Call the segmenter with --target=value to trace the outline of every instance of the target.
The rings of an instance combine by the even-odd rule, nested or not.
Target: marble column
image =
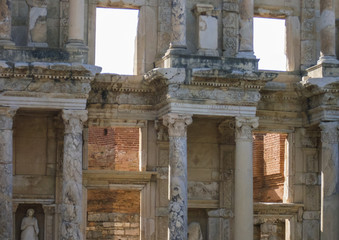
[[[255,58],[253,50],[253,27],[254,5],[254,0],[239,0],[239,12],[240,16],[239,21],[239,51],[237,55],[238,57],[247,58]]]
[[[61,223],[61,233],[60,240],[82,240],[83,238],[81,230],[82,218],[82,144],[82,136],[83,124],[87,119],[87,110],[63,110],[62,115],[65,126],[64,145],[62,179],[62,194]]]
[[[186,37],[186,16],[187,18],[186,11],[186,0],[172,0],[172,10],[171,14],[172,14],[171,20],[172,28],[172,34],[171,38],[170,49],[168,49],[172,52],[178,50],[184,50],[187,48]]]
[[[258,127],[258,118],[254,117],[236,117],[235,142],[236,140],[235,161],[235,203],[234,216],[235,214],[234,223],[234,239],[249,240],[253,240],[253,164],[252,160],[253,150],[253,146],[252,129]]]
[[[169,194],[170,199],[169,208],[169,240],[187,240],[187,174],[187,126],[192,123],[192,117],[189,115],[174,114],[170,113],[163,117],[163,124],[168,127],[169,139]]]
[[[339,63],[339,62],[336,58],[335,45],[336,44],[335,39],[335,17],[334,4],[334,0],[320,0],[320,22],[319,26],[320,30],[320,44],[321,42],[320,57],[317,63]]]
[[[12,200],[13,178],[13,133],[12,129],[13,125],[13,117],[17,109],[5,108],[0,108],[0,239],[9,240],[13,239],[13,209]]]
[[[0,0],[0,46],[7,45],[14,45],[14,44],[11,40],[11,6],[12,0]]]
[[[79,48],[85,47],[84,42],[84,10],[85,6],[84,4],[84,0],[70,0],[69,3],[69,25],[68,38],[68,42],[66,47],[70,47]]]
[[[319,125],[321,129],[321,164],[321,240],[328,240],[337,239],[339,235],[339,175],[338,132],[338,122],[323,122]]]

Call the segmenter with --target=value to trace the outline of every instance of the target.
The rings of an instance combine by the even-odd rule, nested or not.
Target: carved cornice
[[[192,84],[195,85],[220,86],[232,88],[249,89],[260,89],[264,87],[265,83],[274,79],[279,74],[270,72],[246,72],[248,71],[240,72],[236,72],[225,70],[219,69],[215,69],[204,68],[200,69],[192,69]]]
[[[100,72],[100,68],[92,65],[72,63],[41,63],[37,62],[29,63],[12,63],[8,62],[0,61],[0,77],[7,78],[25,78],[48,79],[58,79],[86,81],[92,81],[96,74]]]
[[[191,124],[192,122],[192,117],[191,115],[181,114],[170,113],[164,116],[163,117],[163,124],[168,127],[168,131],[169,137],[185,137],[187,134],[187,126]]]

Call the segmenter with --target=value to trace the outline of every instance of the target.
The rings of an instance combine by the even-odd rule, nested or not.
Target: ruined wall
[[[254,201],[263,202],[282,202],[284,191],[284,172],[285,150],[285,146],[286,134],[273,134],[269,133],[265,134],[261,133],[256,133],[254,136],[253,147],[254,145],[253,158],[253,166],[254,188]]]
[[[88,190],[87,220],[86,236],[88,240],[95,239],[116,239],[137,240],[139,239],[140,225],[140,191],[108,190]]]
[[[134,240],[139,239],[140,229],[140,192],[136,190],[115,190],[99,189],[93,190],[88,190],[87,215],[87,226],[86,233],[87,239],[119,239]],[[88,146],[89,168],[91,170],[139,171],[139,128],[116,128],[112,127],[106,128],[89,126]]]

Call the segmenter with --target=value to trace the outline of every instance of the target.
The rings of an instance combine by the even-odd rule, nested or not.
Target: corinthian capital
[[[258,117],[237,117],[235,118],[236,122],[236,129],[235,127],[236,133],[236,141],[240,140],[243,141],[252,141],[252,131],[253,129],[258,127],[259,124]]]
[[[88,116],[87,114],[87,110],[63,110],[62,113],[62,117],[64,121],[65,127],[65,133],[69,133],[73,134],[82,133],[83,127],[83,123],[87,121]]]
[[[321,132],[321,142],[324,143],[338,143],[338,123],[336,122],[321,122],[319,125],[322,131]]]
[[[163,118],[163,124],[168,127],[169,138],[170,137],[185,137],[187,133],[187,126],[192,123],[192,115],[178,114],[171,113],[166,115]]]

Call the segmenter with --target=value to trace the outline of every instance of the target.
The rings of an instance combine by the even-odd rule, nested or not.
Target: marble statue
[[[203,240],[202,234],[200,226],[200,224],[196,222],[193,222],[189,224],[188,229],[188,240]]]
[[[21,240],[38,240],[38,235],[39,231],[37,219],[33,216],[34,214],[34,209],[28,209],[27,212],[27,216],[23,218],[21,225]]]

